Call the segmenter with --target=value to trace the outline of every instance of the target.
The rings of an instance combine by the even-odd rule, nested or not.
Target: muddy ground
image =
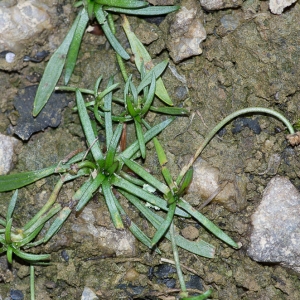
[[[250,0],[243,3],[242,7],[211,12],[204,12],[204,26],[207,32],[207,38],[202,44],[203,54],[189,58],[175,65],[171,59],[170,63],[185,80],[180,80],[168,68],[163,77],[166,86],[175,104],[189,109],[190,116],[177,118],[159,137],[167,152],[174,177],[193,154],[207,133],[223,118],[235,110],[253,106],[261,106],[271,108],[281,112],[294,124],[298,119],[300,102],[299,67],[300,56],[299,37],[300,4],[296,3],[281,15],[270,14],[267,1]],[[232,210],[213,202],[203,209],[203,213],[236,241],[244,244],[240,250],[235,250],[218,240],[194,221],[177,219],[175,224],[181,230],[191,225],[199,230],[200,238],[216,246],[216,254],[214,259],[201,258],[180,249],[179,253],[182,264],[193,269],[195,273],[184,271],[186,280],[192,289],[213,289],[212,299],[273,299],[300,299],[300,277],[276,265],[268,265],[252,261],[246,254],[251,228],[251,215],[259,204],[263,190],[272,177],[277,174],[288,176],[295,186],[300,188],[299,174],[300,170],[299,149],[289,147],[285,139],[286,130],[278,120],[262,115],[244,117],[255,122],[230,123],[215,137],[204,151],[202,157],[212,166],[219,168],[223,180],[241,179],[246,185],[246,199]],[[109,247],[97,248],[97,244],[82,216],[73,214],[59,233],[38,252],[52,254],[51,266],[36,267],[36,299],[80,299],[85,286],[92,288],[101,299],[172,299],[172,290],[180,287],[172,268],[165,266],[167,275],[161,276],[160,258],[173,259],[170,243],[164,240],[159,244],[163,255],[156,255],[138,242],[134,242],[130,253],[116,257]],[[57,162],[73,150],[86,147],[78,117],[72,110],[74,99],[63,111],[62,121],[58,128],[36,133],[27,141],[22,142],[14,172],[42,168]],[[103,74],[105,87],[109,75],[113,74],[117,82],[122,80],[113,52],[102,36],[86,34],[84,38],[75,72],[70,84],[91,89],[97,77]],[[31,62],[25,63],[16,71],[1,71],[0,133],[11,134],[19,113],[13,107],[17,91],[33,84],[30,75],[42,73],[47,61],[36,64]],[[15,220],[21,223],[40,208],[49,195],[57,179],[54,175],[20,190]],[[6,256],[1,256],[0,261],[0,295],[4,299],[12,289],[21,290],[29,300],[29,268],[20,261],[15,261],[11,267],[6,264]],[[87,206],[95,217],[97,225],[113,230],[109,215],[101,195],[97,195]],[[169,16],[159,24],[150,23],[157,28],[160,41],[146,46],[156,62],[169,56],[167,49],[157,50],[168,33]],[[155,231],[125,200],[121,199],[129,216],[151,236]],[[155,175],[160,176],[159,166],[153,147],[150,142],[145,166]],[[67,203],[79,182],[68,183],[60,195],[59,201]],[[282,157],[279,168],[261,175],[267,169],[269,160],[275,153]],[[62,39],[73,17],[73,13],[66,24],[58,22],[57,41]],[[133,29],[147,27],[148,20],[140,20],[130,17]],[[11,194],[7,193],[1,195],[0,208],[4,211]],[[223,26],[224,15],[236,24],[234,31]],[[159,122],[163,117],[149,114],[148,118],[153,123]],[[85,224],[86,231],[76,231],[76,223]],[[124,34],[120,29],[119,38],[129,48]],[[126,65],[128,72],[137,72],[129,61]],[[261,129],[259,134],[250,123]],[[47,41],[41,47],[47,48]]]

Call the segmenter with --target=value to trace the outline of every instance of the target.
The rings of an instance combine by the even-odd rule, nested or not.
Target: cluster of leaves
[[[147,51],[131,30],[127,18],[122,16],[123,21],[122,25],[130,43],[141,79],[139,85],[135,86],[131,76],[122,76],[126,79],[123,98],[114,97],[113,92],[119,87],[111,77],[105,90],[100,93],[99,86],[103,77],[99,77],[93,90],[83,88],[63,86],[56,89],[75,92],[78,113],[88,146],[88,151],[72,155],[54,165],[44,169],[16,174],[0,176],[0,192],[8,191],[20,188],[52,174],[60,174],[61,176],[48,201],[41,211],[21,229],[15,229],[12,225],[12,215],[16,201],[16,192],[12,198],[5,220],[0,219],[0,223],[4,228],[0,233],[1,251],[7,253],[8,261],[12,262],[12,253],[32,263],[48,259],[49,255],[35,255],[20,250],[46,243],[61,227],[74,208],[78,211],[82,210],[95,193],[102,193],[116,229],[123,229],[126,225],[139,241],[160,253],[157,243],[164,237],[171,240],[175,253],[178,246],[198,255],[210,258],[214,256],[214,247],[201,240],[191,242],[173,232],[173,216],[188,218],[193,217],[217,237],[233,247],[238,248],[237,244],[213,223],[182,198],[192,179],[193,171],[191,164],[174,180],[166,166],[167,158],[163,149],[156,136],[173,122],[172,117],[152,127],[147,122],[145,118],[149,111],[173,116],[187,114],[185,109],[174,107],[162,81],[161,77],[169,61],[163,61],[154,66]],[[116,13],[140,15],[153,15],[164,14],[177,10],[177,6],[152,7],[146,1],[131,0],[86,0],[77,4],[85,6],[79,13],[64,41],[50,59],[36,95],[33,114],[37,115],[47,102],[57,83],[65,65],[65,74],[64,81],[67,86],[74,69],[81,41],[89,20],[96,18],[108,40],[117,53],[117,58],[121,68],[120,58],[128,60],[129,56],[114,36],[114,27],[110,13]],[[123,196],[142,213],[145,217],[157,230],[151,239],[132,221],[124,223],[129,218],[115,195],[114,190]],[[153,139],[165,183],[160,181],[146,171],[143,166],[137,163],[136,159],[146,157],[146,144]],[[68,206],[64,207],[56,203],[57,196],[64,183],[79,177],[86,178],[85,181],[72,197]],[[119,145],[123,130],[123,123],[133,123],[136,131],[136,139],[128,148],[119,150]],[[46,222],[57,214],[58,215],[43,238],[35,240]],[[101,146],[97,138],[99,128],[105,128],[105,147]],[[143,201],[167,213],[165,219],[143,204]],[[160,107],[152,106],[155,95],[167,105]],[[113,103],[121,104],[122,112],[115,114],[113,110]],[[83,94],[93,95],[94,100],[85,103]],[[196,299],[205,299],[210,295],[211,291],[208,291]],[[93,112],[95,118],[91,119],[88,112]],[[134,176],[124,170],[130,168]],[[185,292],[182,299],[189,299]]]

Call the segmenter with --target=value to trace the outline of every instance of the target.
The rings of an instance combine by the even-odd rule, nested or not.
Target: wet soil
[[[234,10],[229,9],[213,12],[204,12],[205,26],[208,36],[202,44],[203,54],[175,64],[170,61],[171,68],[176,68],[176,75],[168,68],[163,78],[174,103],[190,110],[190,116],[177,118],[159,137],[168,155],[170,168],[175,177],[197,148],[208,132],[223,118],[235,110],[252,106],[263,106],[282,112],[292,123],[298,121],[300,104],[299,67],[300,58],[299,35],[300,4],[296,4],[279,16],[272,15],[268,9],[266,1],[245,1],[242,7]],[[191,225],[198,230],[200,238],[217,247],[214,260],[198,257],[180,248],[179,253],[182,264],[195,271],[183,271],[190,288],[199,290],[213,288],[211,299],[265,299],[300,299],[300,285],[299,274],[294,274],[276,265],[268,265],[252,261],[246,253],[251,227],[250,217],[258,205],[265,186],[275,174],[286,175],[300,189],[300,173],[299,148],[290,148],[285,139],[286,130],[278,120],[262,115],[245,117],[227,125],[211,142],[201,155],[209,164],[219,169],[223,180],[232,180],[238,176],[247,184],[246,205],[233,212],[214,202],[204,208],[202,212],[235,240],[244,244],[240,250],[235,250],[218,240],[194,221],[176,219],[176,225],[180,231]],[[101,299],[166,299],[179,285],[174,270],[165,263],[160,264],[160,258],[173,259],[170,243],[164,240],[160,243],[161,256],[150,251],[138,242],[134,242],[132,253],[116,257],[109,247],[99,248],[87,229],[75,236],[74,224],[82,222],[81,217],[72,214],[63,228],[47,245],[36,251],[52,253],[52,265],[36,267],[36,299],[80,299],[85,286],[92,288]],[[86,147],[78,117],[70,108],[75,104],[71,102],[64,111],[61,124],[55,129],[49,128],[32,136],[19,150],[18,161],[14,172],[43,168],[60,160],[73,150]],[[123,82],[113,53],[103,37],[87,34],[84,38],[75,72],[70,84],[91,89],[97,77],[103,75],[105,87],[110,75],[115,75],[115,82]],[[12,72],[1,71],[0,133],[11,134],[18,115],[13,104],[18,90],[33,84],[27,79],[30,74],[43,72],[46,62],[36,64],[29,62],[19,70]],[[40,208],[49,195],[57,179],[54,175],[20,190],[15,221],[21,223]],[[21,290],[29,300],[29,268],[20,261],[15,261],[12,267],[7,265],[3,255],[0,259],[0,296],[6,297],[12,289]],[[113,229],[108,212],[100,194],[87,205],[97,217],[95,222],[107,229]],[[124,199],[120,199],[130,217],[151,237],[155,231]],[[160,178],[160,170],[153,146],[150,142],[145,166]],[[165,49],[158,49],[161,43],[154,41],[148,48],[156,62],[169,56]],[[80,183],[75,181],[67,184],[60,195],[59,201],[67,202]],[[156,26],[161,41],[167,38],[169,16],[158,25],[152,22],[150,26]],[[276,154],[281,156],[281,164],[272,172],[266,172],[270,159]],[[133,29],[147,27],[147,21],[130,17]],[[224,26],[223,17],[229,17],[238,25],[233,31]],[[0,203],[1,211],[5,211],[11,193],[3,193]],[[165,117],[149,115],[151,123],[157,123]],[[129,61],[126,66],[129,73],[137,73]],[[123,44],[129,46],[124,34],[120,32],[120,38]],[[58,40],[65,34],[64,30],[57,30]]]

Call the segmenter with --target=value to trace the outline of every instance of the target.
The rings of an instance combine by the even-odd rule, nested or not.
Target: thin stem
[[[35,300],[35,288],[34,284],[35,280],[34,267],[33,265],[30,265],[30,298],[31,300]]]
[[[170,225],[170,229],[169,230],[172,247],[173,255],[177,272],[177,274],[179,281],[181,289],[180,297],[187,297],[188,295],[181,268],[180,263],[177,246],[175,238],[175,233],[173,220]]]
[[[124,62],[121,56],[117,53],[116,54],[116,58],[120,68],[121,73],[122,73],[123,78],[125,82],[128,80],[128,74],[127,74]],[[116,30],[114,22],[111,14],[108,14],[107,18],[108,22],[109,25],[111,30],[114,35],[116,34]]]
[[[239,116],[244,114],[257,113],[263,113],[271,115],[277,118],[283,122],[287,128],[291,135],[295,133],[291,123],[280,113],[273,110],[267,108],[257,107],[250,107],[252,108],[247,108],[236,111],[229,115],[225,118],[213,128],[205,139],[197,150],[193,157],[190,160],[188,164],[184,166],[179,175],[176,181],[177,184],[179,184],[187,171],[193,164],[197,158],[210,141],[219,130],[226,124],[235,118]]]

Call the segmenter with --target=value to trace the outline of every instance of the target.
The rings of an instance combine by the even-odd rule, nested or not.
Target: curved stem
[[[275,111],[267,108],[257,107],[250,107],[252,108],[247,108],[236,111],[229,115],[225,118],[212,129],[200,146],[197,150],[193,157],[190,160],[188,164],[184,166],[179,175],[176,181],[177,184],[179,184],[185,174],[195,161],[200,154],[217,132],[226,124],[235,118],[239,116],[244,114],[257,113],[263,113],[271,115],[277,118],[283,122],[291,134],[294,134],[295,132],[292,126],[292,125],[282,114]]]

